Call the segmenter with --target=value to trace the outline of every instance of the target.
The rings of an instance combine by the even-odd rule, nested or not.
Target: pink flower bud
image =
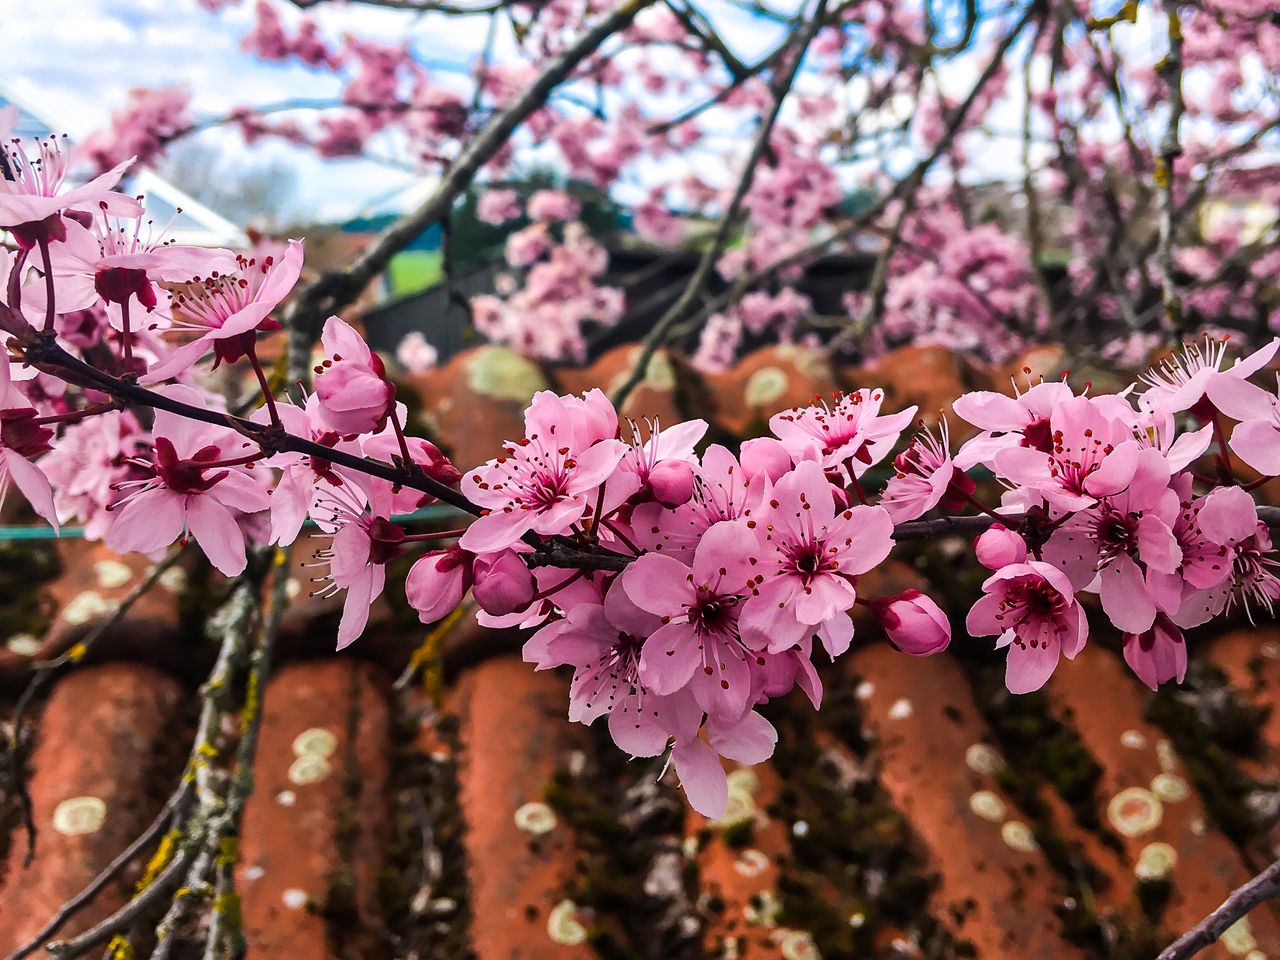
[[[872,599],[870,604],[887,636],[900,651],[912,656],[928,656],[946,649],[951,639],[950,624],[943,612],[931,598],[914,589],[909,589],[894,597]]]
[[[456,545],[447,549],[429,552],[413,564],[406,578],[405,586],[407,599],[418,613],[423,623],[432,623],[442,618],[456,608],[471,585],[472,576],[470,556]]]
[[[694,481],[692,468],[688,462],[678,459],[669,459],[658,462],[650,471],[648,481],[653,499],[665,507],[676,508],[688,502],[692,496]]]
[[[519,555],[509,549],[501,552],[477,557],[473,565],[473,594],[478,605],[486,612],[493,616],[504,616],[529,606],[535,594],[535,586],[531,572]]]
[[[1019,534],[998,523],[981,534],[975,541],[975,553],[978,560],[984,567],[993,570],[999,570],[1009,565],[1021,563],[1025,560],[1027,552],[1025,541]]]
[[[771,482],[775,482],[792,469],[792,460],[786,449],[779,440],[769,437],[749,439],[742,443],[740,450],[740,461],[748,481],[761,473],[766,475]]]

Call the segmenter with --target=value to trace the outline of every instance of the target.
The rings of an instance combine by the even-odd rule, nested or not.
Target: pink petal
[[[231,511],[207,494],[188,497],[186,516],[188,528],[213,566],[226,576],[235,576],[244,571],[247,562],[244,537]]]
[[[672,760],[682,788],[692,808],[709,819],[716,819],[724,814],[728,799],[727,778],[719,759],[712,748],[700,740],[693,740],[687,743],[677,744],[672,751]]]
[[[639,671],[641,679],[652,691],[661,695],[671,694],[687,685],[702,662],[702,657],[697,636],[693,627],[686,623],[680,624],[672,623],[662,627],[646,640],[642,649]]]

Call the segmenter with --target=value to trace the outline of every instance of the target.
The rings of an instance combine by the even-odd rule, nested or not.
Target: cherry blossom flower
[[[738,632],[743,603],[750,594],[751,569],[748,559],[756,548],[754,535],[743,522],[720,522],[706,532],[696,549],[692,569],[672,557],[648,552],[628,566],[621,579],[622,586],[637,607],[663,618],[663,626],[650,635],[642,647],[639,676],[657,694],[668,695],[688,685],[701,708],[715,719],[733,721],[742,717],[750,705],[752,656]]]
[[[888,639],[901,651],[912,656],[929,656],[946,649],[951,639],[950,624],[941,608],[928,596],[915,589],[910,589],[891,597],[873,598],[869,603]]]
[[[1047,563],[1029,559],[1024,563],[1009,565],[994,573],[983,584],[984,596],[975,603],[966,619],[967,631],[974,636],[1000,635],[996,648],[1008,647],[1005,685],[1012,693],[1026,693],[1039,689],[1047,681],[1063,655],[1074,660],[1087,641],[1088,625],[1084,609],[1076,602],[1074,589],[1065,575]]]
[[[496,552],[512,545],[529,531],[548,536],[565,532],[595,505],[592,495],[604,482],[627,452],[627,446],[614,438],[617,431],[616,415],[604,394],[596,388],[582,398],[560,397],[545,391],[537,393],[525,415],[526,439],[505,445],[505,454],[464,475],[461,490],[489,512],[472,523],[460,541],[462,547],[476,553]]]
[[[345,590],[342,614],[337,632],[337,649],[342,650],[361,636],[367,624],[371,605],[381,594],[385,584],[386,564],[400,556],[405,548],[405,531],[390,521],[390,501],[382,487],[375,486],[367,502],[349,485],[325,489],[314,514],[323,532],[316,536],[329,539],[329,544],[316,552],[312,566],[327,567],[327,573],[314,579],[322,584],[315,594],[324,598]]]
[[[1219,381],[1230,380],[1241,382],[1267,365],[1280,349],[1280,339],[1273,339],[1268,344],[1224,370],[1223,365],[1226,356],[1227,340],[1206,337],[1202,346],[1193,342],[1185,345],[1183,351],[1142,375],[1141,379],[1148,387],[1138,400],[1144,408],[1168,414],[1194,410],[1206,397],[1216,404],[1212,391]],[[1225,384],[1227,390],[1233,385]]]
[[[851,477],[858,477],[889,454],[902,430],[910,423],[917,409],[914,405],[898,413],[885,416],[878,414],[885,395],[878,389],[863,389],[841,396],[833,408],[824,402],[774,415],[769,422],[770,429],[782,442],[794,460],[806,459],[815,448],[825,470],[837,472],[850,472]]]
[[[1187,650],[1184,636],[1175,624],[1162,614],[1158,616],[1150,629],[1141,633],[1126,633],[1123,639],[1123,651],[1126,662],[1143,683],[1155,691],[1161,683],[1171,680],[1181,683],[1185,676],[1187,665]]]
[[[962,509],[975,488],[974,481],[956,466],[952,460],[948,428],[943,419],[938,438],[926,429],[914,437],[906,450],[894,459],[896,473],[886,484],[880,503],[895,523],[917,519],[938,505],[953,511]]]
[[[741,636],[751,648],[780,653],[816,631],[833,659],[848,650],[854,628],[847,612],[856,601],[856,577],[879,565],[891,551],[893,522],[882,507],[858,506],[837,513],[828,478],[817,461],[804,461],[772,487],[767,512],[745,524],[756,532],[759,541],[750,558],[760,560],[754,571],[754,588],[742,611]]]
[[[49,451],[53,431],[39,423],[36,411],[12,383],[8,353],[0,353],[0,506],[4,503],[10,485],[16,486],[37,514],[57,528],[58,521],[51,484],[42,469],[30,461]]]
[[[171,296],[172,330],[197,333],[196,338],[176,348],[170,355],[141,378],[143,383],[159,383],[180,374],[200,360],[210,348],[215,352],[215,369],[220,363],[237,361],[247,350],[245,338],[252,338],[255,330],[272,329],[270,315],[288,295],[298,280],[303,262],[303,247],[300,241],[290,240],[284,257],[278,263],[271,255],[260,261],[239,257],[237,272],[213,275],[186,285]]]
[[[17,106],[0,108],[0,142],[4,143],[5,176],[0,176],[0,226],[10,232],[21,248],[29,249],[42,242],[66,240],[62,211],[74,211],[95,214],[101,209],[111,214],[132,217],[140,214],[141,206],[137,200],[115,192],[114,188],[132,161],[128,160],[82,185],[67,188],[67,177],[71,164],[70,156],[58,139],[52,136],[39,142],[37,158],[29,157],[18,140],[11,137],[19,117]]]
[[[271,499],[264,483],[248,469],[247,444],[243,437],[228,428],[196,422],[163,410],[156,412],[153,428],[155,459],[146,466],[151,475],[146,478],[126,481],[117,486],[126,494],[112,507],[115,517],[103,540],[114,550],[155,555],[185,534],[195,539],[215,568],[229,577],[241,573],[246,566],[245,537],[238,521],[241,515],[267,510]],[[200,402],[200,397],[191,388],[171,387],[165,393],[186,402]]]

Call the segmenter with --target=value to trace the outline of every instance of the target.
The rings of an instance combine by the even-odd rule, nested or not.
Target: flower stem
[[[252,330],[245,334],[245,352],[252,366],[261,388],[269,413],[272,425],[278,427],[281,423],[275,399],[271,390],[269,383],[256,352],[256,339]]]
[[[37,241],[41,255],[43,273],[46,292],[46,314],[44,330],[49,331],[54,330],[55,306],[55,290],[48,239],[43,237]]]

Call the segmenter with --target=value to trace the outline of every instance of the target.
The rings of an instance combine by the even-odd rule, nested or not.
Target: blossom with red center
[[[11,484],[17,487],[38,515],[56,527],[58,522],[51,486],[45,473],[31,461],[49,451],[53,432],[39,423],[36,411],[19,391],[11,385],[9,354],[0,352],[0,506],[4,501]]]
[[[955,465],[952,458],[947,424],[943,419],[938,438],[926,429],[912,439],[907,449],[893,460],[897,472],[886,484],[880,503],[896,524],[916,519],[938,505],[950,510],[962,509],[975,488],[975,482]]]
[[[795,460],[806,459],[815,448],[824,469],[834,472],[847,472],[853,477],[859,476],[890,453],[901,432],[914,418],[917,407],[911,406],[898,413],[883,416],[879,413],[884,397],[883,390],[865,388],[839,397],[833,407],[823,401],[774,415],[769,422],[770,429],[781,441]]]
[[[983,583],[984,595],[971,608],[966,621],[967,631],[974,636],[1000,635],[996,648],[1009,647],[1005,684],[1012,693],[1026,693],[1039,689],[1048,680],[1062,655],[1072,660],[1083,648],[1088,636],[1088,625],[1084,610],[1076,601],[1073,587],[1065,575],[1047,563],[1031,560],[1003,567]]]
[[[1186,344],[1182,352],[1167,359],[1141,376],[1141,380],[1148,388],[1138,397],[1142,409],[1168,415],[1188,410],[1198,414],[1204,423],[1217,403],[1213,395],[1220,389],[1230,390],[1233,385],[1221,381],[1234,381],[1241,383],[1268,364],[1280,349],[1280,339],[1273,339],[1263,347],[1224,370],[1228,339],[1206,337],[1202,345],[1195,343]]]
[[[151,463],[138,463],[149,471],[147,478],[122,482],[116,486],[127,494],[111,508],[115,516],[103,539],[114,550],[154,555],[187,533],[197,541],[214,567],[229,577],[239,574],[246,567],[245,537],[238,520],[243,516],[268,509],[271,500],[264,481],[247,467],[254,454],[245,455],[248,445],[242,436],[227,428],[190,420],[162,410],[156,413],[153,428],[155,455]],[[202,402],[195,391],[182,387],[170,387],[165,393],[186,402]]]
[[[226,274],[218,273],[190,283],[171,294],[172,331],[197,333],[195,339],[177,348],[141,378],[143,383],[158,383],[178,376],[197,362],[212,348],[215,355],[215,369],[220,363],[237,361],[250,349],[255,331],[278,328],[270,315],[291,292],[300,275],[303,259],[303,248],[300,241],[290,240],[285,255],[278,261],[271,255],[259,261],[255,258],[237,258],[237,271]]]
[[[1058,510],[1073,511],[1088,508],[1099,499],[1125,489],[1133,476],[1140,448],[1131,422],[1118,415],[1117,405],[1081,396],[1066,400],[1055,407],[1049,417],[1050,434],[1048,451],[1029,446],[1012,446],[999,450],[994,456],[994,468],[997,475],[1021,488],[1024,495],[1043,499]],[[1132,410],[1122,401],[1124,409]]]
[[[19,141],[11,137],[19,118],[18,108],[11,106],[0,110],[0,142],[5,143],[1,166],[4,172],[0,177],[0,226],[10,232],[21,248],[30,249],[42,243],[59,242],[66,240],[66,225],[61,215],[65,211],[96,213],[100,208],[116,215],[132,217],[141,214],[141,205],[136,199],[117,193],[113,189],[131,163],[131,159],[79,186],[67,188],[66,183],[71,164],[70,155],[58,138],[50,136],[38,142],[38,157],[29,157]]]
[[[488,513],[473,522],[459,542],[463,548],[478,553],[496,552],[517,543],[529,531],[548,536],[565,533],[594,506],[597,489],[607,480],[629,448],[616,438],[617,417],[604,394],[596,388],[583,398],[559,397],[547,391],[538,392],[525,415],[526,438],[505,444],[503,455],[464,475],[461,490]]]
[[[322,584],[315,595],[326,597],[346,590],[337,638],[337,649],[342,650],[358,639],[367,625],[370,607],[385,587],[386,564],[403,554],[406,535],[403,529],[390,521],[389,498],[379,485],[373,488],[368,502],[349,484],[325,489],[315,512],[317,521],[323,532],[317,536],[330,539],[329,545],[316,552],[314,566],[327,567],[327,574],[312,579]]]
[[[741,718],[749,708],[752,689],[750,664],[758,658],[743,642],[738,627],[743,605],[751,591],[749,558],[757,548],[755,535],[740,520],[716,524],[703,536],[694,555],[692,569],[671,556],[648,552],[627,567],[621,576],[621,584],[637,607],[661,618],[663,625],[651,634],[642,647],[639,675],[649,689],[666,696],[688,686],[702,709],[718,720],[731,721]]]
[[[837,513],[830,483],[819,463],[804,460],[775,484],[763,508],[745,524],[759,540],[749,557],[752,567],[752,591],[742,613],[741,632],[750,647],[778,653],[817,633],[832,658],[847,651],[854,630],[847,612],[856,602],[856,577],[881,563],[891,551],[893,522],[883,507],[857,506]]]
[[[1015,397],[991,391],[974,391],[963,395],[953,402],[953,411],[964,421],[980,429],[982,433],[965,442],[955,454],[955,463],[964,470],[979,464],[993,467],[996,453],[1008,447],[1027,447],[1047,453],[1052,449],[1049,419],[1055,407],[1075,396],[1070,387],[1063,381],[1042,381],[1021,392],[1014,383]]]

